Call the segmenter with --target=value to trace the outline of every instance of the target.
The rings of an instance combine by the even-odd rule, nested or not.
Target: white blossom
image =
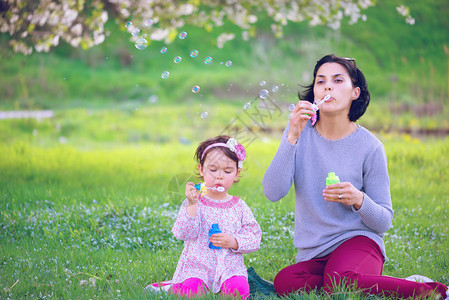
[[[79,22],[78,24],[74,25],[70,30],[70,32],[77,36],[80,36],[82,32],[83,27],[82,26]]]
[[[248,21],[251,25],[252,24],[256,23],[258,19],[257,16],[253,15],[249,15],[248,17]]]
[[[61,38],[57,35],[55,36],[54,36],[51,42],[51,45],[56,46],[59,44],[59,38]]]
[[[369,0],[359,0],[358,5],[359,3],[359,5],[362,9],[366,9],[371,6],[372,6],[372,2]]]
[[[75,37],[77,38],[72,38],[74,39],[70,40],[70,44],[74,47],[76,47],[81,43],[82,39],[81,37]]]
[[[126,29],[133,35],[138,35],[144,21],[150,18],[154,21],[148,33],[149,39],[164,40],[168,43],[173,41],[175,33],[185,26],[198,26],[209,30],[230,22],[241,28],[242,39],[248,40],[250,30],[258,21],[258,14],[267,16],[271,21],[272,32],[277,37],[282,37],[284,27],[290,22],[309,21],[310,25],[327,25],[337,30],[345,17],[351,24],[367,18],[360,11],[374,5],[375,0],[332,0],[292,1],[278,0],[272,1],[250,0],[232,0],[220,1],[216,0],[190,1],[182,4],[174,0],[98,0],[86,1],[64,0],[55,1],[49,0],[5,0],[7,11],[0,12],[0,32],[8,32],[10,36],[9,44],[14,51],[26,54],[32,53],[33,48],[37,51],[48,51],[62,40],[76,47],[80,46],[87,47],[103,43],[106,38],[104,26],[111,15],[118,24],[125,24],[132,15],[134,26]],[[217,46],[222,47],[228,41],[235,38],[235,33],[223,33],[217,39]],[[400,5],[397,9],[400,14],[405,17],[408,24],[414,24],[414,20],[411,16],[407,7]]]
[[[219,48],[223,48],[225,43],[228,41],[233,40],[235,38],[235,34],[231,33],[221,33],[217,38],[217,47]]]
[[[97,32],[94,32],[94,44],[97,45],[103,43],[105,39],[105,35],[101,33]]]
[[[194,11],[194,6],[191,4],[183,4],[185,5],[181,5],[180,8],[179,8],[183,15],[191,15]]]
[[[104,10],[101,14],[100,18],[102,23],[102,24],[106,23],[106,22],[108,19],[108,13],[105,11]]]
[[[153,40],[157,40],[159,41],[165,39],[169,34],[169,30],[167,29],[155,29],[150,35],[150,39]]]

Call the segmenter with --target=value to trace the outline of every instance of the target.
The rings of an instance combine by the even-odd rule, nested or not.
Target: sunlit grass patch
[[[171,228],[183,197],[184,182],[180,181],[178,187],[168,184],[176,175],[193,174],[194,168],[193,153],[196,145],[173,142],[163,144],[123,145],[111,148],[97,147],[84,148],[71,145],[48,145],[44,147],[30,142],[23,141],[0,144],[0,225],[2,229],[0,236],[0,291],[5,298],[44,297],[67,298],[153,298],[142,288],[152,282],[170,279],[173,275],[183,244],[171,235]],[[449,279],[446,271],[449,267],[448,228],[449,199],[447,195],[449,175],[446,154],[449,148],[449,140],[435,140],[419,141],[406,136],[381,136],[388,156],[394,214],[393,226],[387,233],[385,239],[388,261],[383,269],[385,274],[402,277],[417,273],[447,284]],[[254,267],[258,274],[272,281],[279,270],[293,263],[297,252],[292,243],[294,224],[294,196],[292,191],[280,202],[272,203],[264,197],[261,180],[278,146],[278,139],[260,138],[248,146],[248,157],[240,182],[232,187],[231,194],[241,196],[251,208],[263,231],[261,250],[245,255],[245,265]],[[328,296],[318,292],[293,296],[290,299],[322,299]],[[347,292],[332,296],[339,298],[366,299],[357,293]],[[214,295],[206,295],[208,299],[219,299]],[[172,297],[161,294],[162,299]]]

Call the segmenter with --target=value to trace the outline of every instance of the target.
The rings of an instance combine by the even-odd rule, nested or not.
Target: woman
[[[281,270],[273,281],[278,294],[283,295],[298,291],[309,291],[322,288],[331,294],[334,287],[355,283],[356,288],[368,293],[389,295],[399,297],[427,296],[434,292],[446,298],[447,286],[436,282],[422,283],[380,275],[386,258],[383,235],[391,226],[393,212],[390,195],[386,155],[382,143],[366,129],[355,123],[365,112],[370,100],[370,96],[364,75],[357,67],[354,60],[333,55],[327,55],[320,59],[315,66],[312,84],[306,88],[304,98],[297,103],[290,116],[290,121],[283,134],[279,148],[263,179],[264,193],[272,201],[278,201],[286,195],[294,181],[296,199],[294,245],[298,248],[297,263]],[[335,172],[342,182],[326,185],[326,178],[330,172]],[[314,103],[320,103],[318,110]]]

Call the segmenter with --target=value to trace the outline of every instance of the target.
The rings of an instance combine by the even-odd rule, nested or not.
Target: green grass
[[[133,101],[128,101],[114,107],[90,108],[70,108],[54,110],[54,118],[44,119],[18,119],[0,120],[0,139],[4,142],[24,141],[43,146],[65,144],[87,149],[98,147],[118,147],[129,144],[139,145],[150,143],[182,142],[186,144],[223,133],[236,133],[226,129],[230,126],[242,132],[253,130],[254,134],[246,133],[247,136],[259,136],[278,137],[288,122],[288,105],[298,100],[292,97],[291,102],[281,96],[289,89],[281,86],[277,93],[272,93],[273,97],[280,96],[281,100],[254,100],[259,91],[246,93],[246,97],[236,101],[204,102],[194,98],[191,102],[174,105]],[[449,122],[447,116],[449,107],[442,107],[441,110],[421,113],[405,112],[396,112],[391,105],[373,100],[367,112],[360,120],[361,125],[378,132],[403,132],[417,134],[441,130],[443,135],[449,131]],[[245,103],[253,102],[249,109],[244,109]],[[208,112],[208,118],[200,118],[203,112]],[[271,83],[267,83],[267,87],[271,87]]]
[[[169,45],[169,55],[163,57],[158,50],[163,43],[152,43],[146,51],[138,51],[128,41],[128,36],[115,30],[105,44],[87,51],[75,50],[65,44],[50,54],[34,54],[28,57],[13,56],[4,48],[5,36],[1,37],[0,109],[53,109],[56,115],[50,119],[0,119],[0,297],[13,299],[54,297],[71,299],[154,298],[142,289],[148,283],[172,278],[183,244],[174,238],[170,230],[183,196],[183,182],[194,173],[193,154],[198,141],[222,133],[228,133],[248,142],[254,140],[248,147],[248,159],[240,182],[232,188],[232,194],[242,196],[252,209],[264,232],[261,250],[244,256],[246,265],[251,266],[264,278],[272,280],[280,269],[293,263],[297,250],[292,246],[294,197],[292,191],[280,202],[272,203],[263,196],[261,179],[277,148],[279,139],[288,119],[287,105],[297,101],[298,83],[305,84],[316,59],[327,53],[357,57],[357,63],[366,73],[373,101],[359,124],[376,131],[386,147],[395,215],[392,228],[386,233],[385,242],[389,259],[384,268],[384,274],[401,277],[419,273],[449,285],[448,209],[449,171],[449,139],[424,138],[420,140],[413,137],[422,131],[449,130],[447,95],[447,61],[442,45],[448,45],[447,3],[440,0],[422,2],[413,0],[408,3],[418,24],[407,26],[394,10],[395,2],[379,1],[377,6],[368,10],[368,21],[354,26],[343,25],[342,31],[337,33],[321,28],[310,28],[305,24],[288,26],[284,39],[272,40],[261,30],[258,39],[243,43],[238,39],[227,44],[224,49],[213,48],[202,30],[189,30],[189,39]],[[276,101],[269,110],[259,107],[262,102],[255,99],[262,88],[270,90],[276,84],[280,90],[269,94]],[[365,299],[357,291],[343,290],[331,299]],[[327,298],[319,292],[290,297],[295,300]],[[207,66],[198,60],[206,53],[214,57],[214,64]],[[187,56],[194,47],[201,52],[197,62]],[[174,53],[184,57],[181,65],[173,64]],[[163,70],[170,70],[171,76],[165,80],[159,76]],[[225,68],[219,61],[233,60],[233,67]],[[202,87],[199,94],[190,92],[193,84]],[[251,107],[245,111],[243,105],[252,101]],[[208,118],[200,118],[201,112],[208,112]],[[391,133],[399,131],[413,135]],[[219,299],[211,294],[208,299]]]
[[[82,143],[76,145],[40,144],[32,141],[18,140],[0,144],[0,222],[1,226],[0,291],[2,297],[15,299],[27,297],[32,298],[51,296],[58,298],[141,298],[152,297],[142,289],[148,283],[172,277],[183,244],[174,238],[170,231],[183,194],[183,186],[169,184],[175,176],[182,179],[192,173],[195,165],[192,157],[196,142],[186,145],[173,141],[162,144],[157,143],[123,144],[116,147],[82,147]],[[424,142],[407,136],[380,135],[386,147],[389,164],[392,198],[395,211],[393,226],[387,233],[385,240],[389,259],[384,268],[384,274],[401,277],[419,273],[448,284],[449,250],[447,246],[449,202],[447,191],[449,187],[449,163],[445,154],[449,152],[449,140],[428,139]],[[291,191],[281,202],[273,203],[264,198],[261,183],[262,176],[278,146],[278,139],[262,136],[248,146],[249,157],[240,182],[232,188],[232,194],[242,196],[252,209],[263,230],[261,250],[244,256],[246,265],[253,266],[260,275],[271,281],[280,269],[294,262],[295,250],[292,244],[294,199]],[[357,292],[344,291],[337,297],[363,299]],[[295,297],[313,299],[324,297],[319,292]],[[95,285],[88,282],[95,280]]]

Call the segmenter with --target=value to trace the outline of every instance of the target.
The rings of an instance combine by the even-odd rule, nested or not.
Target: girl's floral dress
[[[261,232],[260,227],[246,203],[238,197],[230,196],[226,199],[218,201],[206,196],[200,196],[198,203],[198,208],[196,217],[190,217],[187,212],[188,199],[183,201],[177,218],[172,229],[173,234],[179,239],[184,240],[184,247],[171,283],[181,283],[187,279],[194,277],[202,280],[212,292],[216,293],[220,291],[222,283],[233,276],[247,276],[247,271],[243,259],[243,254],[255,251],[260,248]],[[209,231],[213,223],[218,223],[222,233],[226,233],[236,238],[239,248],[236,250],[223,248],[219,249],[209,249]]]

